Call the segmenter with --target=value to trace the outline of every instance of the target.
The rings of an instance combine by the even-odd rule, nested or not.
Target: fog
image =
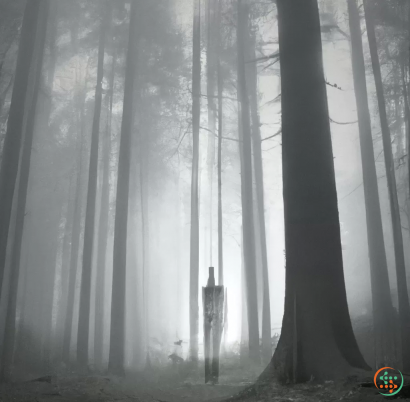
[[[60,384],[61,396],[73,389],[66,378],[76,378],[79,385],[85,378],[110,379],[125,393],[135,380],[148,387],[155,400],[204,400],[229,397],[268,372],[282,383],[339,378],[346,365],[368,371],[387,366],[408,370],[408,320],[409,247],[408,90],[408,3],[395,0],[384,6],[376,2],[317,0],[259,1],[249,0],[0,0],[0,120],[1,160],[0,189],[0,305],[1,383],[33,381]],[[377,61],[383,83],[379,92],[376,62],[369,43],[370,17],[375,25]],[[312,362],[313,353],[333,358],[335,368],[327,368],[325,357]],[[219,390],[202,390],[203,383],[221,384]],[[192,391],[178,391],[181,384],[188,384]],[[382,107],[386,109],[387,123],[384,127]],[[29,388],[25,396],[39,391]],[[215,282],[209,273],[214,266]]]

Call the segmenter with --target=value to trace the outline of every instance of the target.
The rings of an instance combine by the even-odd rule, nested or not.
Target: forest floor
[[[198,382],[185,381],[181,383],[164,383],[159,386],[154,384],[150,381],[134,381],[130,378],[122,379],[95,376],[89,377],[68,376],[64,377],[44,377],[36,380],[9,384],[0,385],[0,401],[27,402],[132,402],[188,402],[207,401],[211,402],[234,401],[261,402],[269,401],[282,402],[322,402],[339,401],[362,402],[374,402],[392,399],[396,397],[382,397],[374,387],[361,387],[356,383],[338,383],[330,382],[323,384],[303,384],[288,386],[280,386],[276,384],[257,392],[255,388],[247,389],[245,384],[221,381],[219,385],[208,385]],[[407,389],[407,399],[405,393],[397,395],[401,399],[410,400],[410,394]]]
[[[129,373],[123,378],[90,374],[82,376],[60,371],[48,376],[37,378],[31,375],[12,383],[0,384],[0,402],[149,402],[253,402],[325,402],[338,401],[361,402],[381,402],[385,399],[399,399],[410,400],[410,384],[405,386],[398,395],[386,397],[380,395],[370,378],[358,380],[353,378],[344,381],[319,383],[311,382],[302,384],[283,386],[273,382],[265,387],[252,386],[260,373],[260,368],[251,368],[248,364],[241,366],[237,360],[226,361],[221,361],[221,369],[218,385],[204,384],[203,367],[199,369],[199,374],[195,375],[189,366],[172,365],[142,373]]]

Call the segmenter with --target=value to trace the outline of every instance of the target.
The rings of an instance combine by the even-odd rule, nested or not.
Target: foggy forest
[[[0,0],[0,401],[32,402],[107,401],[171,402],[220,401],[377,401],[410,397],[410,0]]]

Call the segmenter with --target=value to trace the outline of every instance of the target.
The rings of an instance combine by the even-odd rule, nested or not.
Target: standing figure
[[[218,383],[219,373],[219,361],[220,347],[223,328],[224,286],[215,286],[214,267],[209,267],[209,276],[207,286],[202,288],[204,315],[204,329],[205,383],[212,381],[213,384]],[[212,336],[212,344],[211,341],[211,334]]]

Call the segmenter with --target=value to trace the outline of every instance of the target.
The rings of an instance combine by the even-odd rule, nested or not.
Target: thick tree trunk
[[[391,348],[393,344],[391,318],[393,314],[388,275],[380,207],[376,169],[375,164],[369,109],[367,96],[366,77],[361,32],[359,11],[355,0],[348,0],[348,7],[352,54],[352,63],[354,84],[358,114],[360,143],[362,162],[367,228],[370,265],[373,311],[373,320],[375,337],[376,363],[377,368],[385,366],[391,359]],[[391,174],[389,170],[388,175],[391,180]]]
[[[405,268],[404,250],[398,198],[395,173],[395,168],[391,144],[391,136],[387,117],[380,64],[378,56],[376,37],[372,13],[372,6],[368,0],[364,1],[366,25],[374,76],[375,80],[379,111],[383,142],[386,172],[389,194],[393,231],[394,247],[396,266],[400,324],[401,334],[403,371],[410,371],[410,309]],[[381,354],[376,366],[377,369],[388,363],[392,360],[388,353],[392,346],[385,341],[393,342],[388,337],[381,346],[383,350],[375,352]],[[375,316],[380,316],[380,310],[375,310]],[[384,326],[382,321],[379,325],[383,331]]]
[[[238,79],[240,103],[240,120],[242,135],[240,139],[243,141],[242,150],[241,189],[244,253],[245,267],[247,290],[248,317],[249,331],[249,357],[256,363],[260,363],[258,312],[256,275],[256,261],[253,210],[252,170],[251,128],[247,85],[245,67],[245,46],[248,27],[249,9],[243,0],[238,0],[237,42],[238,46]]]
[[[133,124],[133,105],[134,85],[136,74],[137,30],[137,23],[139,1],[133,0],[131,3],[128,50],[124,88],[124,97],[118,168],[118,173],[114,235],[113,272],[111,314],[111,327],[109,361],[109,371],[116,374],[123,375],[125,358],[124,354],[125,340],[125,308],[127,237],[129,191],[131,135]]]
[[[94,361],[97,368],[101,368],[103,363],[104,315],[105,293],[104,295],[106,268],[106,259],[108,235],[109,207],[110,183],[109,184],[110,172],[111,140],[113,99],[115,78],[116,58],[116,48],[113,46],[112,66],[111,71],[109,96],[107,96],[108,112],[105,140],[103,144],[103,163],[100,216],[99,221],[100,223],[98,237],[97,274],[95,322],[94,357]]]
[[[260,122],[258,101],[257,76],[256,62],[247,63],[249,67],[248,80],[250,84],[250,107],[252,119],[252,141],[253,157],[255,172],[255,179],[258,225],[261,251],[262,263],[263,299],[262,304],[262,355],[266,364],[269,363],[272,356],[271,333],[271,319],[270,306],[269,283],[268,261],[267,254],[265,219],[264,192],[262,151],[261,144]],[[255,51],[256,43],[254,35],[250,36],[249,60],[256,60],[256,55]]]
[[[189,346],[190,354],[190,359],[197,365],[198,359],[199,305],[198,304],[199,279],[199,211],[198,204],[199,200],[198,193],[198,187],[199,139],[200,113],[201,73],[200,25],[200,0],[194,0],[194,7],[193,34],[193,55],[192,78],[192,119],[193,141],[192,173],[191,186],[191,218],[190,241],[190,291],[189,295],[190,333],[190,342]]]
[[[110,16],[108,11],[109,3],[104,3],[102,7],[103,16],[101,22],[98,55],[97,80],[95,95],[95,104],[90,153],[90,159],[88,179],[88,188],[85,220],[84,239],[82,273],[81,284],[77,341],[77,362],[82,366],[87,366],[88,362],[89,328],[90,320],[91,286],[92,260],[94,243],[95,215],[97,185],[98,173],[98,159],[99,139],[100,123],[102,100],[102,83],[104,76],[104,66],[105,38]]]
[[[16,336],[16,322],[17,300],[20,266],[21,249],[24,229],[24,222],[29,178],[32,146],[35,126],[38,95],[41,83],[41,77],[43,64],[49,7],[49,0],[43,0],[41,4],[39,16],[41,23],[37,34],[38,38],[38,42],[35,49],[36,51],[34,89],[27,120],[27,129],[24,138],[17,199],[16,224],[11,257],[11,268],[8,303],[7,306],[5,331],[2,354],[2,360],[0,376],[1,380],[11,380],[13,358]]]
[[[23,134],[23,127],[26,111],[26,101],[29,79],[30,68],[32,64],[33,54],[35,45],[37,28],[39,19],[39,10],[41,6],[42,0],[32,0],[27,2],[23,20],[16,68],[15,77],[7,128],[3,148],[0,173],[0,293],[1,291],[5,267],[8,236],[11,214],[13,197],[18,170],[20,150]]]
[[[278,12],[281,77],[282,113],[283,190],[285,215],[286,275],[285,309],[280,340],[268,369],[262,375],[261,380],[273,374],[281,381],[305,381],[313,377],[317,379],[335,378],[349,371],[353,367],[369,369],[361,354],[354,336],[348,310],[344,278],[339,219],[327,99],[323,68],[320,24],[317,0],[277,0]]]

